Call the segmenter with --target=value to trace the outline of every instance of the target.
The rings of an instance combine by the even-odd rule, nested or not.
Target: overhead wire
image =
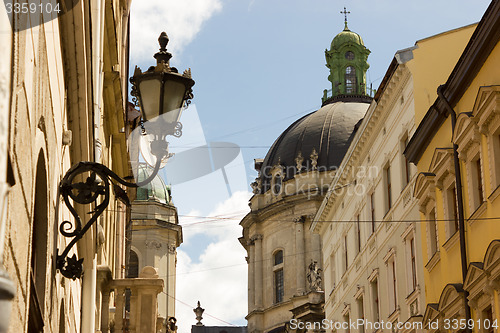
[[[194,309],[197,308],[189,304],[180,300],[177,298],[169,294],[164,291],[161,292],[163,293],[169,297],[173,298],[176,301],[186,306],[190,307],[190,309]],[[231,326],[238,326],[229,322],[214,316],[204,311],[203,314],[207,316],[217,320],[223,323],[227,324]]]

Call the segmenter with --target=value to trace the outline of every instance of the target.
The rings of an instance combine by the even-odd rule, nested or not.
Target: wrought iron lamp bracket
[[[119,188],[115,182],[128,187],[139,187],[148,184],[157,174],[161,163],[162,155],[157,155],[155,167],[153,171],[149,177],[143,181],[136,183],[129,182],[122,179],[115,173],[105,166],[95,162],[81,162],[76,164],[70,168],[60,183],[60,193],[71,214],[75,218],[73,222],[67,220],[62,222],[59,228],[60,235],[71,239],[60,255],[59,250],[56,259],[56,268],[67,278],[73,279],[80,278],[83,272],[83,258],[78,259],[75,253],[70,257],[69,252],[91,227],[108,206],[110,201],[110,184],[114,185],[115,191]],[[76,209],[74,204],[85,205],[92,205],[95,207],[88,213],[92,215],[85,224],[82,224],[82,220]],[[79,175],[84,177],[88,174],[85,181],[77,181]]]

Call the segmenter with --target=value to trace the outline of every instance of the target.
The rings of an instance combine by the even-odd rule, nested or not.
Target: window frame
[[[284,302],[285,290],[285,283],[284,264],[285,258],[283,249],[278,249],[273,252],[272,258],[273,270],[272,268],[273,278],[273,304],[278,304]],[[281,262],[276,263],[277,254],[281,254]],[[281,283],[277,283],[279,278]]]

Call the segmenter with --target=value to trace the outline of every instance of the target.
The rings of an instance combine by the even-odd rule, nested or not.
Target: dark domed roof
[[[159,175],[156,175],[150,183],[144,186],[137,188],[136,201],[148,201],[153,200],[165,204],[170,204],[170,188],[167,186]],[[138,168],[137,182],[143,181],[149,177],[153,170],[152,168],[146,165],[142,164]]]
[[[297,173],[295,160],[300,153],[303,158],[303,170],[312,170],[311,157],[313,149],[318,153],[317,166],[320,171],[336,169],[340,164],[346,152],[351,141],[353,132],[357,123],[363,118],[369,105],[368,103],[352,102],[337,102],[323,106],[318,110],[299,119],[287,128],[274,143],[268,152],[261,167],[262,193],[270,188],[270,169],[279,163],[285,170],[284,180],[289,179]]]

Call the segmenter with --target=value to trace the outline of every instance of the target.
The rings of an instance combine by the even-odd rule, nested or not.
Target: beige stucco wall
[[[243,227],[243,236],[240,241],[247,251],[248,273],[248,318],[248,332],[264,332],[283,325],[292,319],[292,309],[309,302],[308,295],[311,291],[307,278],[308,265],[314,260],[321,264],[321,245],[319,236],[308,232],[312,217],[316,212],[327,190],[324,186],[330,182],[336,172],[326,172],[310,171],[299,174],[283,183],[282,192],[276,196],[271,191],[253,196],[250,201],[251,212],[240,223]],[[275,303],[274,268],[273,255],[279,250],[283,250],[284,292],[283,302]]]
[[[22,332],[26,330],[30,292],[30,269],[33,225],[35,217],[35,196],[37,171],[45,174],[47,191],[46,240],[46,268],[44,300],[42,304],[47,333],[58,331],[61,320],[65,323],[67,330],[78,331],[80,326],[79,310],[80,306],[80,282],[67,280],[55,271],[55,260],[56,248],[63,244],[57,242],[56,231],[58,221],[69,218],[67,211],[61,210],[57,213],[56,206],[61,203],[58,194],[58,184],[62,174],[70,165],[68,147],[62,144],[62,134],[68,127],[65,108],[63,72],[58,20],[53,20],[43,25],[15,33],[13,41],[12,84],[9,124],[10,130],[10,139],[9,150],[16,183],[12,188],[8,198],[6,240],[4,259],[6,268],[16,285],[17,293],[13,303],[9,332]],[[40,160],[46,165],[41,168]],[[60,313],[62,306],[65,313]]]
[[[175,316],[176,276],[177,248],[182,242],[182,231],[181,227],[178,223],[176,208],[171,205],[159,203],[152,199],[148,201],[134,201],[132,207],[132,235],[131,248],[137,255],[139,260],[138,267],[139,272],[146,266],[151,266],[157,269],[159,278],[164,281],[163,288],[163,292],[158,295],[158,315],[166,319]]]
[[[346,190],[332,193],[323,203],[315,218],[312,231],[320,233],[322,239],[325,292],[325,319],[343,322],[348,316],[351,321],[363,318],[371,322],[385,320],[405,322],[412,315],[422,314],[424,309],[423,274],[419,247],[420,225],[414,222],[419,218],[417,203],[412,197],[413,184],[416,176],[416,168],[410,164],[410,181],[407,185],[403,176],[405,171],[404,148],[403,141],[415,131],[414,116],[413,83],[411,75],[405,64],[399,64],[377,103],[373,101],[342,163],[332,187],[352,183]],[[410,275],[408,263],[409,250],[407,237],[413,237],[417,256],[417,287],[414,291],[409,282]],[[389,301],[392,279],[389,272],[391,259],[395,261],[397,286],[397,308],[393,308]],[[389,164],[391,169],[392,207],[387,211],[386,183],[384,170]],[[376,298],[371,282],[375,278],[378,282],[378,300],[380,317],[377,321],[375,314]],[[372,234],[371,194],[374,198],[375,230]],[[358,253],[358,225],[360,230],[360,250]],[[345,253],[346,249],[348,263],[345,271]],[[347,250],[344,243],[347,236]],[[359,215],[360,224],[356,222]],[[363,303],[362,309],[359,302]]]

